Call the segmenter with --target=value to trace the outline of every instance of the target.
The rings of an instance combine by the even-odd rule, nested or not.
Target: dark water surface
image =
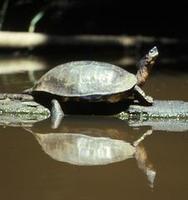
[[[151,127],[153,126],[134,127],[127,122],[109,117],[79,116],[71,116],[65,118],[62,122],[61,126],[56,130],[51,129],[49,120],[34,124],[31,128],[18,127],[8,127],[0,126],[0,156],[1,160],[0,169],[0,199],[9,200],[34,200],[42,199],[49,200],[72,199],[85,200],[138,199],[187,199],[188,193],[188,128],[181,132],[177,129],[167,127],[168,131],[164,130],[165,124],[162,130]],[[159,71],[155,70],[151,77],[144,88],[147,93],[157,99],[172,99],[188,101],[188,95],[187,91],[188,85],[188,70],[160,69]],[[15,75],[11,74],[0,74],[0,88],[1,92],[17,92],[22,90],[31,85],[28,77],[33,77],[26,73],[19,73]],[[39,71],[35,75],[37,79],[43,72]],[[183,123],[188,124],[185,120]]]

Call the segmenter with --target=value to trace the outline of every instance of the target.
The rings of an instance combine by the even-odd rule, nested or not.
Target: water
[[[188,131],[186,128],[182,131],[179,127],[187,124],[187,121],[172,123],[173,127],[164,123],[163,128],[151,124],[146,126],[135,127],[134,124],[110,117],[80,116],[72,116],[64,118],[60,127],[56,130],[52,129],[48,120],[34,124],[33,127],[0,127],[0,156],[1,160],[0,171],[0,199],[8,200],[15,199],[24,200],[43,199],[47,200],[74,199],[84,200],[101,199],[167,199],[187,199],[188,193],[188,158],[186,154],[188,151]],[[167,99],[188,100],[187,87],[188,87],[187,70],[177,70],[159,67],[159,70],[155,69],[147,84],[144,88],[147,93],[157,99]],[[7,75],[6,73],[0,75],[0,91],[5,92],[9,91],[14,92],[21,91],[33,84],[29,80],[40,77],[43,71],[38,70],[34,74],[25,72]]]

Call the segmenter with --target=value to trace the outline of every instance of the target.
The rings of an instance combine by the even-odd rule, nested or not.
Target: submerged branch
[[[9,4],[9,0],[4,0],[4,2],[2,6],[2,9],[0,11],[0,30],[2,30],[4,21],[5,21],[5,17],[7,13],[7,11]]]

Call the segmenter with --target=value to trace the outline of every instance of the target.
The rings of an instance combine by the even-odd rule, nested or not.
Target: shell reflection
[[[33,126],[33,130],[27,130],[32,133],[35,137],[45,153],[53,159],[57,161],[79,166],[87,166],[106,165],[126,160],[127,159],[133,158],[136,160],[138,168],[145,174],[148,180],[150,187],[153,187],[154,181],[156,174],[153,165],[148,158],[148,156],[144,146],[142,142],[146,137],[152,134],[152,130],[148,130],[144,133],[138,133],[138,129],[134,130],[123,121],[119,120],[115,120],[111,118],[99,118],[90,117],[88,118],[64,118],[59,128],[55,130],[48,128],[50,121],[45,124],[41,124],[38,128]]]
[[[134,156],[136,150],[134,146],[127,142],[120,140],[102,137],[93,137],[86,135],[80,134],[64,133],[62,134],[58,133],[54,134],[50,133],[48,134],[35,134],[36,138],[43,149],[45,153],[46,153],[55,160],[63,162],[67,162],[71,164],[80,165],[103,165],[125,160]]]

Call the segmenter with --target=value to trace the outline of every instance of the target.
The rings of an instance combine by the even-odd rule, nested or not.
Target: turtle
[[[87,102],[104,102],[115,103],[123,100],[133,96],[134,98],[138,100],[140,104],[145,105],[152,105],[153,101],[153,97],[147,96],[141,88],[145,82],[154,63],[158,55],[158,50],[155,45],[137,64],[138,68],[137,75],[133,74],[118,66],[109,63],[96,61],[74,61],[59,65],[55,67],[50,70],[45,74],[35,83],[33,87],[24,91],[24,93],[31,94],[35,98],[41,99],[42,94],[46,94],[45,101],[50,101],[51,113],[53,118],[55,119],[60,116],[64,116],[63,107],[63,103],[69,101],[75,101],[79,102],[83,100]]]

